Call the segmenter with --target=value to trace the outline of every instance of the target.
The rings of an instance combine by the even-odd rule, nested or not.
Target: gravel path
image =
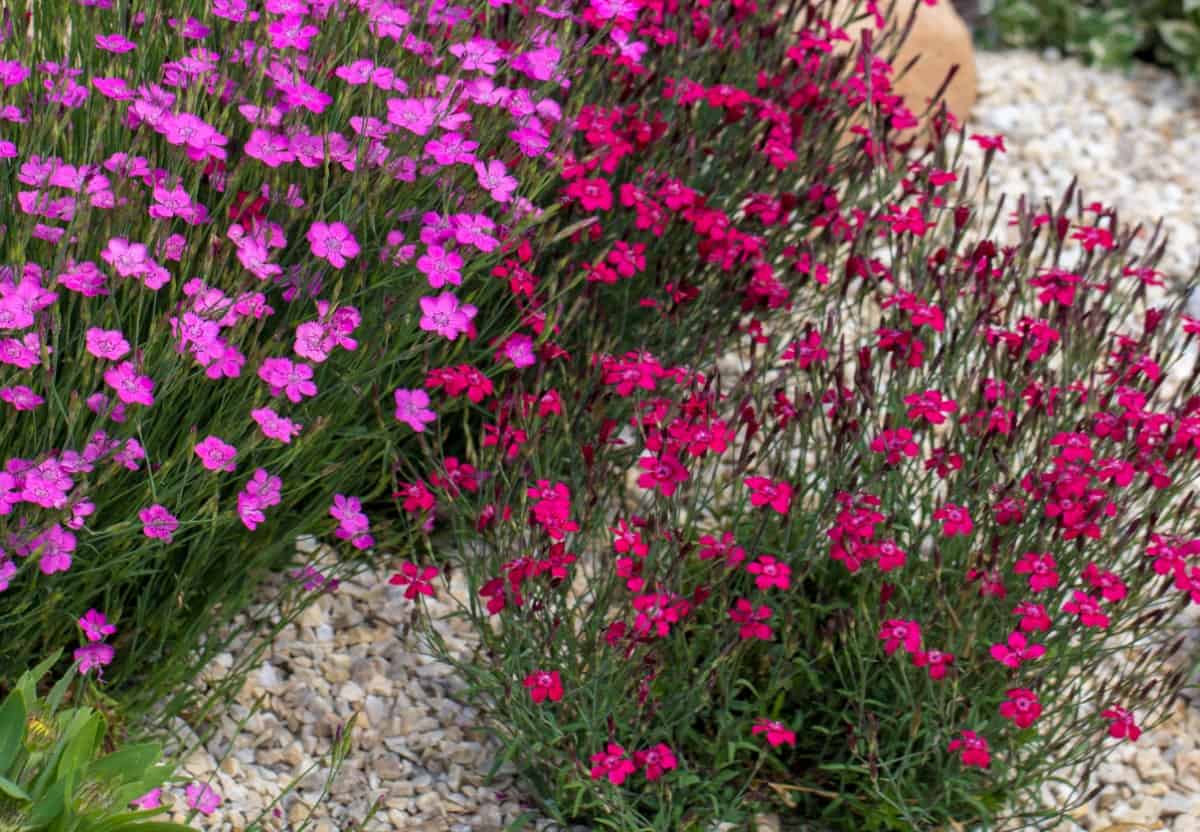
[[[486,788],[482,783],[497,748],[473,729],[477,714],[457,701],[461,686],[449,669],[419,654],[416,636],[404,630],[411,609],[382,574],[347,583],[321,600],[278,638],[207,746],[186,761],[185,769],[198,778],[213,776],[212,786],[226,799],[219,810],[196,824],[208,830],[238,830],[329,749],[334,731],[355,711],[361,714],[354,748],[328,801],[315,809],[316,832],[350,832],[379,797],[383,808],[362,830],[398,829],[431,832],[488,832],[502,829],[527,810],[506,773]],[[1123,220],[1153,221],[1163,215],[1172,238],[1162,269],[1182,282],[1190,276],[1200,252],[1200,100],[1170,76],[1145,67],[1125,76],[1026,52],[979,55],[981,94],[972,127],[977,132],[1006,134],[1008,153],[994,163],[991,178],[998,190],[1057,199],[1075,174],[1086,199],[1118,205]],[[1119,750],[1097,773],[1103,790],[1068,828],[1121,832],[1148,829],[1200,832],[1200,699],[1179,699],[1169,723]],[[308,775],[269,828],[295,831],[319,795],[325,778],[320,770]],[[437,624],[449,642],[467,651],[471,636],[462,622]],[[263,710],[238,731],[236,725],[259,695],[265,695]],[[234,659],[226,654],[208,671],[215,676]],[[1200,610],[1192,606],[1189,622],[1200,633]],[[449,605],[432,605],[435,616],[449,611]],[[968,156],[980,158],[971,144]]]

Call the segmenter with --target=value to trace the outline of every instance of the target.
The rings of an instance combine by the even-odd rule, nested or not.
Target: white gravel
[[[204,830],[239,830],[330,747],[333,731],[354,712],[361,714],[354,749],[329,798],[313,812],[317,832],[388,829],[486,832],[503,828],[528,809],[513,788],[508,768],[491,787],[482,785],[498,747],[474,730],[477,714],[458,700],[461,685],[448,668],[420,655],[416,635],[404,631],[411,609],[384,573],[348,583],[320,601],[275,641],[208,746],[188,759],[184,768],[197,777],[215,776],[213,785],[226,800],[210,818],[195,821]],[[981,94],[971,127],[974,132],[1005,133],[1009,152],[995,161],[990,179],[998,190],[1057,200],[1073,175],[1078,175],[1085,199],[1117,206],[1122,220],[1152,222],[1163,215],[1172,239],[1160,268],[1181,282],[1190,277],[1200,253],[1200,116],[1196,96],[1170,75],[1144,67],[1124,76],[1022,51],[978,55]],[[1126,744],[1097,772],[1104,789],[1066,829],[1117,832],[1151,829],[1200,832],[1200,700],[1179,699],[1169,722],[1134,745]],[[296,830],[320,792],[324,772],[309,774],[269,829]],[[437,623],[448,642],[467,651],[472,640],[464,622]],[[235,725],[258,695],[265,695],[264,709],[239,732]],[[357,826],[377,797],[383,809],[366,826]],[[215,676],[234,661],[229,654],[208,671]],[[449,604],[433,604],[435,616],[449,611]],[[970,144],[968,159],[982,158]]]

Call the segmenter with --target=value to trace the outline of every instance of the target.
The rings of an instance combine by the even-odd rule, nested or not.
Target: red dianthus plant
[[[1134,740],[1181,685],[1168,660],[1178,644],[1149,643],[1135,668],[1106,660],[1113,644],[1139,644],[1200,595],[1199,545],[1188,488],[1200,458],[1200,393],[1189,355],[1198,329],[1110,211],[1067,195],[1060,207],[982,205],[952,158],[958,142],[976,140],[994,161],[1001,137],[962,135],[935,109],[929,145],[897,147],[890,136],[914,117],[891,92],[880,32],[843,61],[829,55],[842,31],[814,15],[798,37],[756,3],[592,2],[582,20],[624,34],[595,54],[612,62],[604,85],[574,117],[574,149],[563,158],[561,213],[495,271],[535,313],[541,364],[500,374],[476,403],[487,411],[469,491],[447,482],[440,454],[406,463],[406,508],[415,522],[485,539],[485,554],[441,543],[443,565],[466,574],[472,595],[461,603],[480,631],[488,662],[458,662],[560,819],[602,818],[614,828],[693,829],[769,807],[839,829],[928,829],[979,822],[1029,829],[1074,806],[1040,806],[1037,786],[1065,765],[1095,766],[1115,740]],[[847,146],[838,139],[852,112],[870,124]],[[553,345],[567,331],[579,338],[569,354]],[[568,304],[561,293],[575,279],[585,290]]]

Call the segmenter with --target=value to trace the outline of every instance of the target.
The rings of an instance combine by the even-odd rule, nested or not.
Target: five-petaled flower
[[[948,537],[959,535],[970,535],[973,530],[973,522],[966,507],[948,503],[935,511],[933,518],[942,521],[942,534]]]
[[[210,435],[196,445],[194,450],[205,468],[211,471],[220,471],[233,472],[236,467],[235,459],[237,454],[237,449],[215,436]]]
[[[1046,648],[1042,645],[1030,644],[1024,634],[1019,631],[1014,631],[1008,637],[1006,643],[996,643],[992,645],[989,652],[994,659],[1011,668],[1018,668],[1023,662],[1035,660],[1045,654]]]
[[[915,653],[919,650],[921,641],[921,632],[919,624],[915,621],[910,620],[890,619],[885,621],[879,632],[879,638],[885,642],[884,648],[887,655],[891,655],[902,646],[908,653]]]
[[[777,512],[786,515],[789,510],[792,493],[791,485],[785,481],[774,481],[766,477],[758,476],[745,478],[745,485],[751,489],[751,504],[756,507],[769,506]]]
[[[677,768],[677,759],[671,748],[664,743],[660,743],[650,748],[637,751],[634,755],[635,766],[643,770],[644,775],[648,781],[656,780],[666,772]]]
[[[553,702],[561,701],[564,691],[559,672],[553,671],[536,670],[525,677],[523,684],[529,690],[532,700],[536,703],[540,703],[547,699]]]
[[[1033,691],[1025,688],[1013,688],[1006,692],[1007,699],[999,705],[999,711],[1003,717],[1012,721],[1020,729],[1029,728],[1042,712],[1042,707]]]
[[[401,571],[392,575],[388,582],[394,586],[408,586],[403,594],[405,598],[411,600],[416,598],[418,594],[432,596],[436,593],[431,581],[438,575],[439,570],[433,566],[422,567],[410,562],[406,562],[401,565]]]
[[[620,745],[614,742],[607,743],[606,749],[591,756],[590,761],[592,765],[590,772],[591,779],[607,779],[614,785],[621,785],[629,775],[636,771],[636,766],[626,755],[625,749]]]
[[[790,585],[790,566],[769,555],[762,555],[756,560],[746,565],[746,571],[755,576],[755,584],[759,589],[766,590],[773,588],[788,589]]]

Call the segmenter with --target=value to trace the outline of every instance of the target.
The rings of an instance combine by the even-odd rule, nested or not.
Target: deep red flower
[[[1109,722],[1108,732],[1110,736],[1119,739],[1127,739],[1132,742],[1137,740],[1141,734],[1141,729],[1136,725],[1133,713],[1125,708],[1116,705],[1102,712],[1101,716]]]
[[[646,779],[650,781],[656,780],[666,772],[677,768],[677,760],[672,750],[664,743],[660,743],[650,748],[634,752],[634,762],[637,767],[643,769]]]
[[[987,740],[970,730],[962,730],[959,738],[952,739],[948,747],[948,751],[953,752],[960,749],[960,759],[963,765],[985,768],[990,767],[990,757]]]
[[[438,574],[439,570],[434,565],[422,568],[411,562],[404,562],[401,567],[401,571],[391,576],[388,583],[394,586],[407,586],[403,596],[410,600],[415,599],[418,594],[430,596],[434,595],[435,591],[431,582]]]
[[[787,728],[782,722],[776,721],[763,717],[758,717],[751,731],[752,735],[757,735],[765,732],[768,744],[774,747],[784,744],[795,746],[795,733]]]

